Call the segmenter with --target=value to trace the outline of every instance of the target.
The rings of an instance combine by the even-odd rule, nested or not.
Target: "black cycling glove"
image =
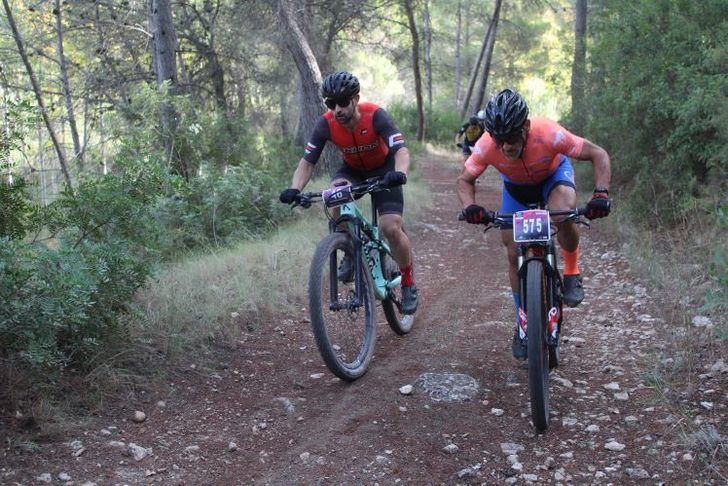
[[[611,202],[609,198],[608,190],[599,188],[594,191],[592,198],[588,202],[586,206],[586,217],[591,220],[608,216],[611,209]]]
[[[403,185],[407,183],[407,177],[405,173],[398,171],[390,171],[385,174],[382,179],[382,182],[384,186],[391,188]]]
[[[301,191],[298,189],[292,188],[288,188],[280,193],[279,199],[282,203],[286,204],[290,204],[294,202]]]
[[[485,208],[476,204],[472,204],[467,207],[464,211],[465,218],[468,223],[475,224],[487,224],[492,222],[492,218],[490,214],[485,210]]]

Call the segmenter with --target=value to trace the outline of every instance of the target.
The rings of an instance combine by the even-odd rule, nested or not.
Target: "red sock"
[[[563,276],[571,275],[576,275],[580,274],[580,270],[578,264],[579,248],[577,247],[574,251],[570,252],[565,250],[562,247],[561,251],[564,262]]]
[[[401,277],[402,277],[401,284],[404,287],[412,286],[415,284],[413,274],[412,264],[408,265],[410,266],[404,267],[400,267]]]

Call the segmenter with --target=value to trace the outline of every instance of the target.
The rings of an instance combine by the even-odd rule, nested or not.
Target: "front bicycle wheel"
[[[401,285],[394,288],[389,289],[387,298],[382,301],[382,307],[387,321],[391,329],[398,335],[405,335],[411,331],[414,321],[414,315],[406,315],[401,313],[402,292]],[[381,258],[384,277],[388,282],[400,275],[400,271],[398,266],[391,256],[383,252]]]
[[[532,421],[537,432],[541,433],[547,429],[549,420],[549,355],[545,329],[547,315],[546,276],[543,262],[535,259],[528,262],[526,281],[526,305],[527,323],[529,391],[530,395]]]
[[[354,248],[349,234],[337,232],[330,234],[320,242],[315,252],[309,274],[309,303],[312,329],[318,349],[326,365],[333,374],[346,381],[353,381],[365,374],[374,352],[375,337],[375,310],[372,280],[368,270],[362,261],[355,262]],[[356,266],[363,269],[361,282],[355,277],[352,282],[341,282],[338,278],[338,268],[345,255],[354,263],[356,277]]]

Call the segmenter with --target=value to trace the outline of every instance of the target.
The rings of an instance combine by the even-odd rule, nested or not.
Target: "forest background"
[[[139,377],[160,371],[178,355],[234,333],[228,315],[261,312],[262,300],[281,307],[297,300],[258,273],[234,275],[233,286],[248,289],[242,308],[237,295],[206,299],[200,295],[231,279],[228,259],[211,265],[209,254],[261,254],[256,244],[290,232],[279,244],[290,245],[309,229],[276,196],[287,186],[315,117],[325,110],[317,88],[323,75],[345,69],[360,77],[363,98],[384,105],[404,133],[413,152],[420,154],[432,147],[456,151],[452,139],[461,124],[502,87],[515,87],[526,97],[533,115],[548,116],[608,149],[613,159],[614,240],[628,247],[638,268],[674,304],[663,310],[671,323],[688,324],[695,311],[714,318],[716,339],[728,340],[724,316],[728,307],[726,160],[728,153],[728,0],[456,0],[147,0],[73,1],[49,0],[2,0],[0,35],[0,407],[5,418],[22,409],[58,409],[58,404],[92,406],[108,395],[139,384]],[[169,272],[191,273],[198,288],[182,296],[191,307],[181,309],[179,283]],[[322,177],[340,162],[335,150],[328,150],[320,167]],[[587,198],[592,182],[586,167],[580,199]],[[254,285],[265,289],[258,298],[247,294]]]

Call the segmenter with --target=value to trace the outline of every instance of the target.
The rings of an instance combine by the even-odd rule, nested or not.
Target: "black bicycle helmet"
[[[529,111],[526,103],[522,96],[516,91],[509,89],[505,89],[500,92],[491,98],[486,107],[484,124],[486,130],[494,137],[506,137],[516,132],[522,128],[527,120]]]
[[[329,75],[323,80],[321,90],[322,95],[324,98],[341,99],[349,99],[359,93],[360,87],[357,77],[350,73],[345,71],[341,71]]]

